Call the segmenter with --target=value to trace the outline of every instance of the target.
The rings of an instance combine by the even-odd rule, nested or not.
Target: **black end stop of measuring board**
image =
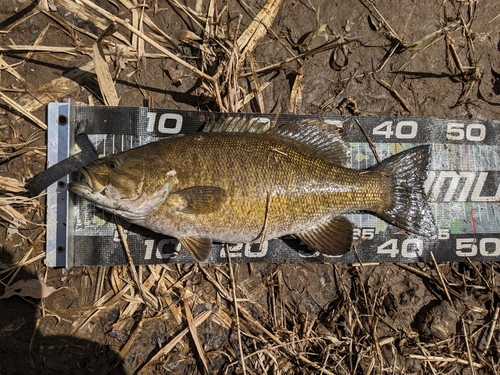
[[[49,186],[63,177],[90,163],[98,158],[97,152],[94,146],[85,133],[75,135],[75,143],[80,147],[82,151],[52,166],[34,177],[26,186],[31,196],[36,196],[38,195]]]

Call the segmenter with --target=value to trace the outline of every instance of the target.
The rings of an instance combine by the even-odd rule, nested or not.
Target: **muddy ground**
[[[20,198],[3,205],[18,212],[21,217],[6,209],[0,212],[0,289],[17,281],[37,279],[58,290],[42,299],[16,296],[0,300],[0,373],[5,374],[167,374],[225,373],[272,374],[496,374],[499,370],[498,329],[491,330],[498,302],[499,266],[495,263],[447,263],[414,265],[274,264],[199,265],[142,267],[138,271],[143,287],[138,289],[129,267],[76,267],[70,270],[47,268],[44,264],[44,197],[29,202],[21,199],[24,191],[2,186],[2,197]],[[500,3],[496,1],[319,1],[284,1],[267,32],[252,51],[255,69],[277,64],[275,68],[257,75],[260,86],[269,83],[252,101],[238,106],[237,99],[256,88],[252,73],[231,86],[224,80],[234,67],[228,60],[228,49],[253,20],[266,1],[218,1],[215,20],[209,26],[216,36],[204,32],[210,1],[181,2],[202,15],[199,25],[173,1],[145,0],[144,12],[172,41],[145,24],[142,31],[187,63],[210,74],[221,73],[219,99],[214,85],[146,43],[144,52],[136,51],[136,43],[120,53],[115,46],[132,41],[131,33],[119,24],[116,35],[105,37],[103,47],[112,59],[109,65],[121,105],[182,109],[311,114],[496,119],[500,108]],[[103,93],[93,72],[73,80],[76,85],[42,87],[93,60],[92,45],[110,21],[97,11],[77,1],[39,2],[2,0],[0,10],[0,78],[1,104],[0,143],[2,158],[0,174],[23,183],[45,168],[45,132],[4,97],[21,104],[36,103],[26,110],[45,122],[47,99],[104,105]],[[92,0],[92,4],[122,19],[133,19],[129,6],[143,1]],[[337,37],[349,43],[334,49],[314,50]],[[237,73],[251,72],[251,58],[235,54],[241,61]],[[41,138],[25,147],[18,146],[38,132]],[[238,315],[233,302],[233,281],[237,285]],[[315,52],[293,60],[287,60],[307,51]],[[211,53],[200,54],[200,46],[206,46]],[[32,46],[52,46],[47,51]],[[70,11],[68,2],[79,5]],[[15,45],[33,47],[16,50]]]

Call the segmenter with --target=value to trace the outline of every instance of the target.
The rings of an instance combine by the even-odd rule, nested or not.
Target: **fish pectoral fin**
[[[207,238],[189,237],[179,237],[178,239],[181,244],[190,254],[196,261],[201,262],[205,262],[208,258],[210,254],[212,247],[212,240]]]
[[[213,186],[197,186],[184,189],[171,194],[173,199],[178,199],[178,206],[177,211],[189,214],[204,214],[214,212],[220,208],[227,198],[227,194],[225,190],[221,188]]]
[[[305,232],[296,233],[296,235],[310,247],[324,254],[336,256],[341,255],[350,251],[353,240],[353,233],[354,225],[349,220],[342,216],[338,216],[325,223],[317,226]]]

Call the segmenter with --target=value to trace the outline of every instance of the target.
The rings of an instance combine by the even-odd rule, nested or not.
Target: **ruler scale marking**
[[[431,207],[440,230],[437,238],[425,238],[409,234],[389,225],[372,215],[361,213],[346,214],[358,227],[356,233],[360,240],[356,246],[356,254],[352,252],[340,257],[329,257],[308,251],[298,240],[289,239],[268,241],[261,252],[253,245],[231,245],[231,255],[235,261],[300,262],[410,262],[429,260],[429,251],[433,251],[438,261],[465,260],[465,255],[474,260],[500,260],[499,207],[498,199],[500,178],[498,153],[500,149],[498,121],[398,118],[363,118],[357,119],[370,137],[381,159],[420,144],[434,144],[428,179],[425,185]],[[136,108],[111,108],[113,116],[106,114],[107,107],[82,108],[64,104],[53,104],[56,109],[68,106],[72,108],[70,120],[76,123],[75,118],[89,118],[89,137],[100,155],[106,155],[179,133],[197,131],[202,124],[201,116],[208,120],[214,113]],[[67,234],[74,242],[74,254],[67,254],[67,265],[113,265],[126,263],[120,243],[115,236],[116,229],[113,216],[78,198],[74,198],[75,225]],[[135,264],[149,264],[169,262],[193,262],[184,252],[175,259],[172,255],[181,248],[176,240],[124,223]],[[351,144],[351,162],[353,168],[362,169],[375,164],[375,158],[364,136],[351,118],[328,117],[329,120],[340,121],[348,132],[348,140]],[[222,245],[216,243],[209,262],[226,262]],[[278,120],[278,125],[291,121],[298,116],[281,114]],[[125,127],[120,128],[119,119],[129,119]],[[48,153],[55,152],[49,147]],[[254,115],[263,118],[267,115]]]

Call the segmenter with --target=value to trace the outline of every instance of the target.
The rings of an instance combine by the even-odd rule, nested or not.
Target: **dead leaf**
[[[196,41],[202,41],[203,39],[194,33],[188,30],[180,30],[178,33],[178,39],[183,42],[189,45],[191,45]]]
[[[253,51],[258,42],[267,32],[278,12],[282,0],[268,0],[263,6],[252,22],[242,34],[238,38],[237,45],[242,56],[245,56],[248,51]]]
[[[292,113],[296,114],[298,109],[301,105],[302,101],[303,81],[304,77],[303,70],[303,65],[298,70],[293,84],[291,92],[289,101],[290,105],[290,109]]]
[[[13,237],[13,236],[18,235],[22,236],[18,229],[19,228],[19,224],[17,219],[13,218],[13,221],[9,223],[6,233],[6,239],[7,241],[11,241]]]
[[[37,279],[30,279],[28,280],[21,280],[14,283],[6,287],[3,295],[0,296],[0,299],[4,299],[9,298],[13,296],[20,296],[36,298],[40,299],[45,298],[49,296],[54,292],[58,290],[57,288],[47,286],[44,282]]]
[[[166,69],[170,78],[171,78],[172,82],[174,85],[178,85],[182,84],[183,74],[183,72],[179,70],[169,66],[167,66]]]

